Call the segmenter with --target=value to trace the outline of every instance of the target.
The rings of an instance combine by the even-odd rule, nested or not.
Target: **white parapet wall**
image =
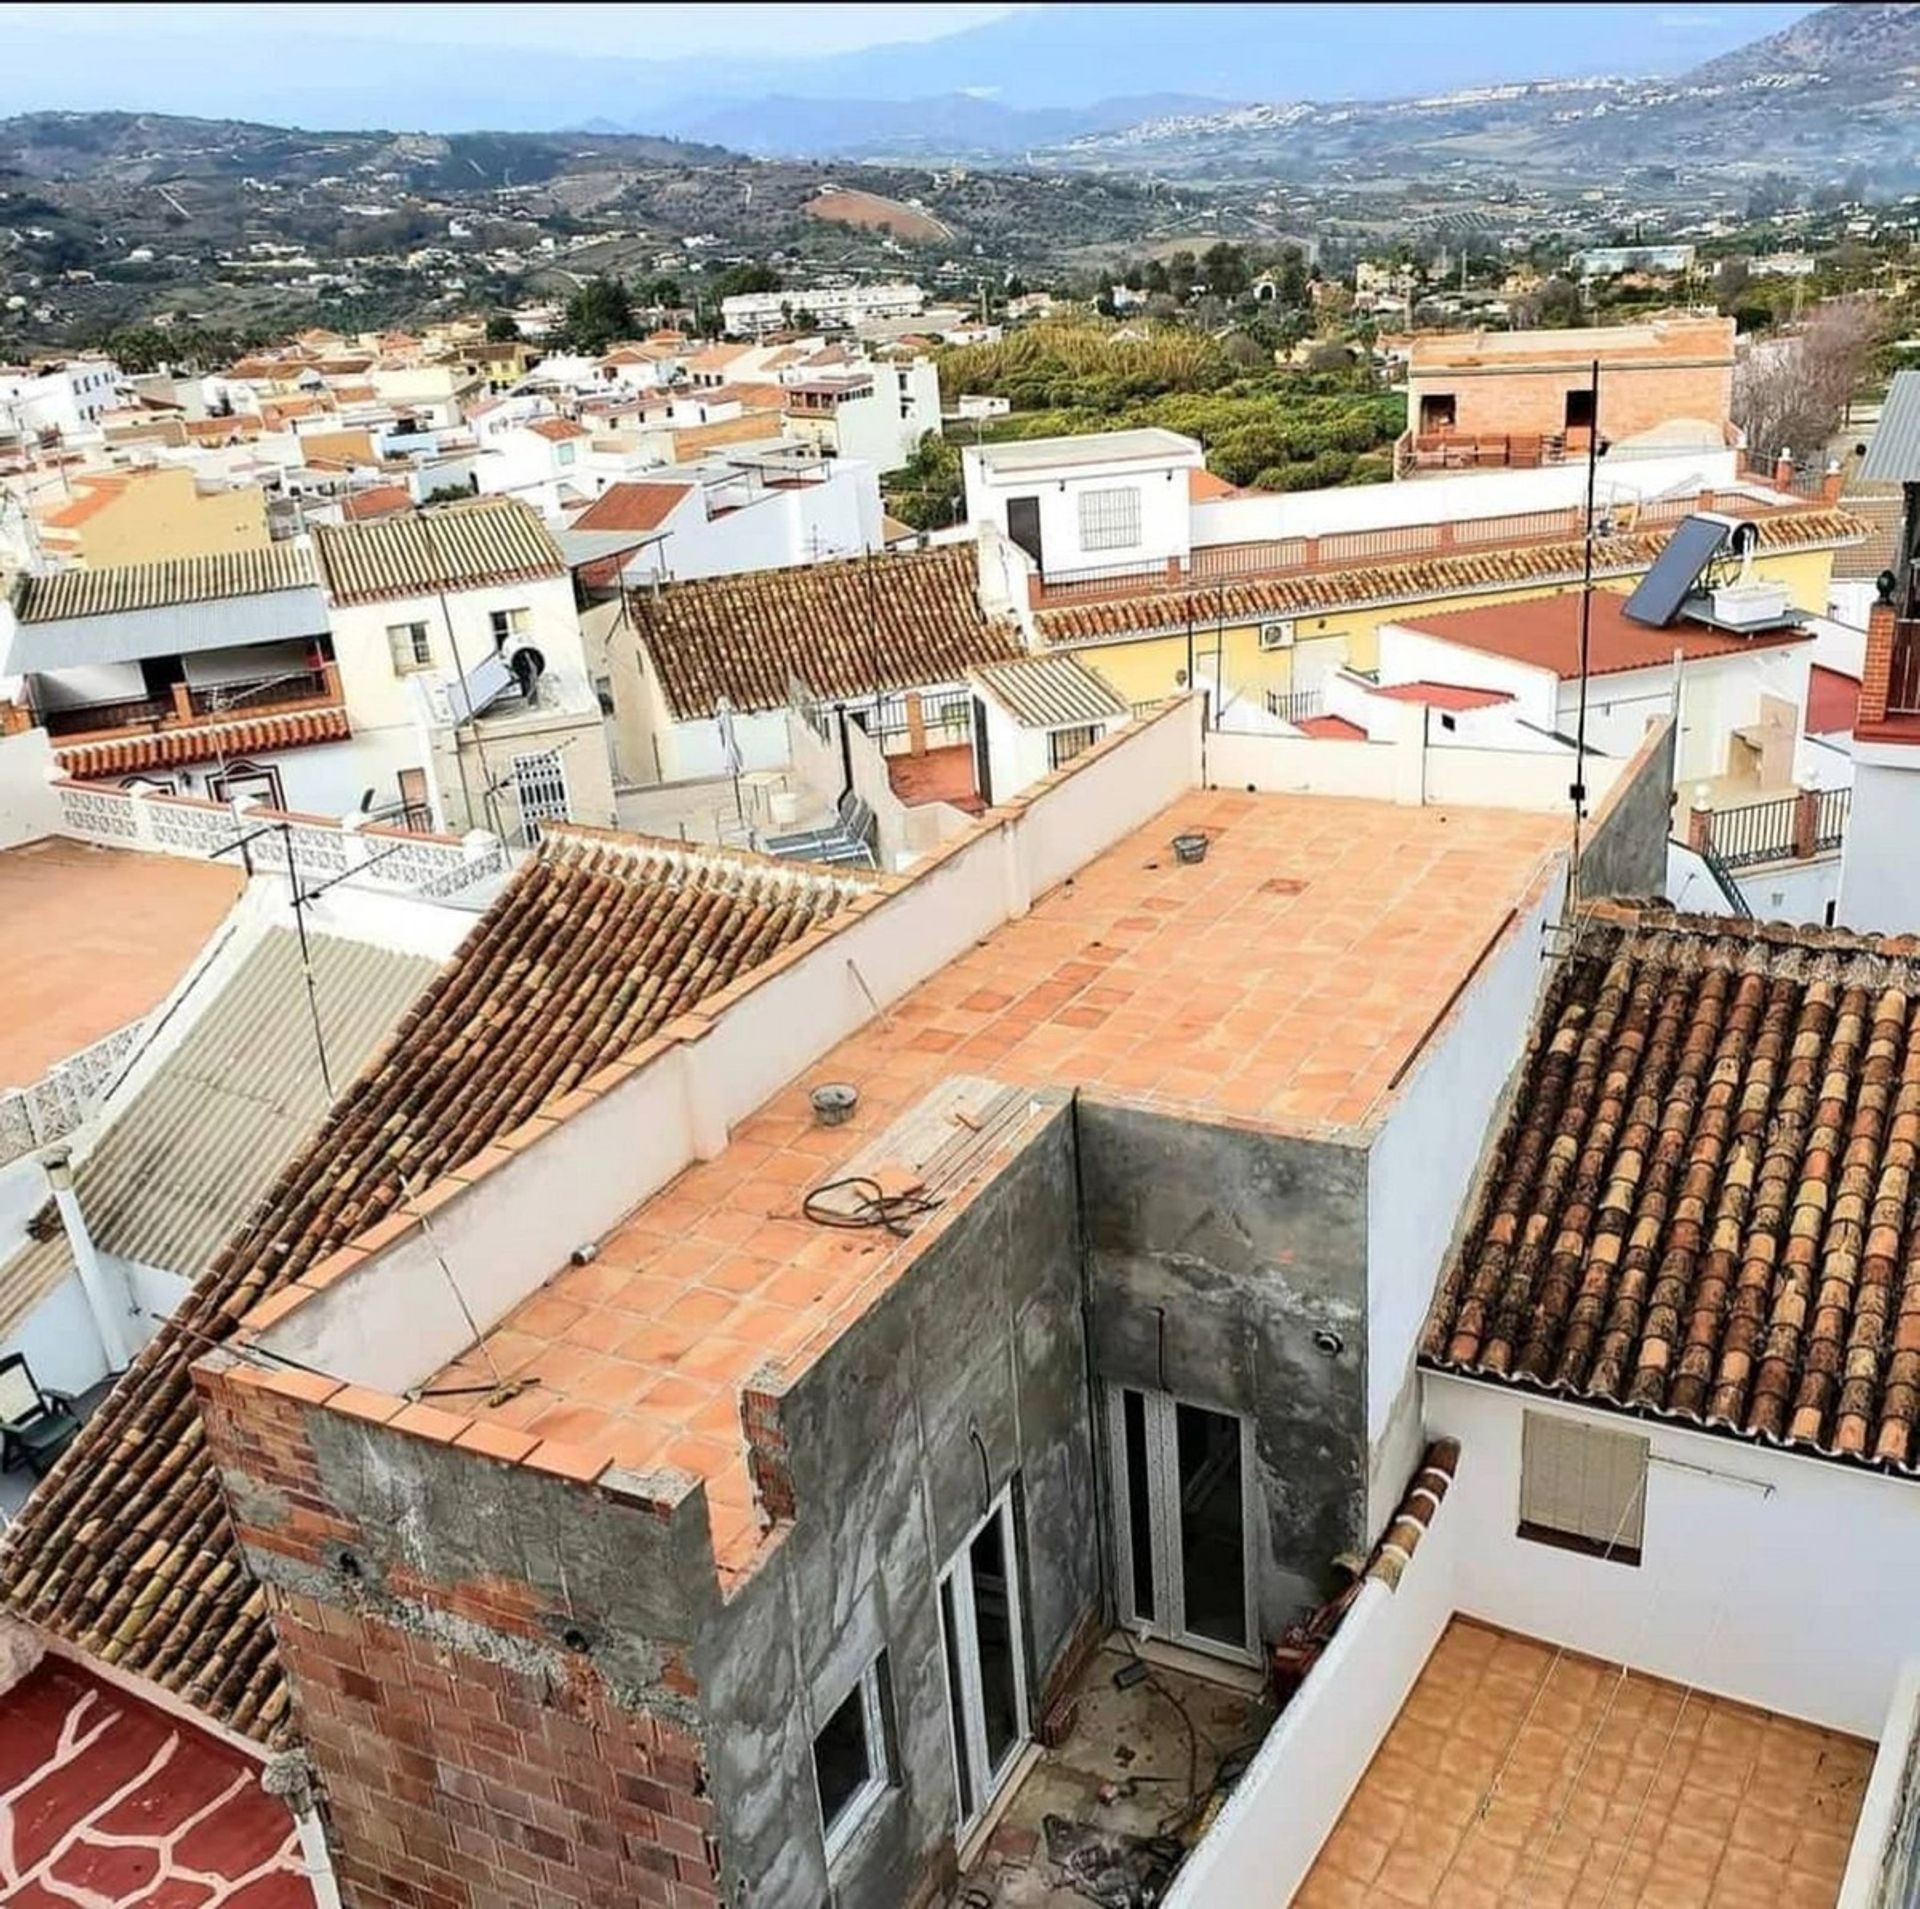
[[[1239,1905],[1287,1904],[1299,1889],[1452,1616],[1458,1525],[1444,1499],[1395,1587],[1384,1577],[1369,1574],[1331,1643],[1281,1714],[1219,1816],[1183,1867],[1162,1903],[1165,1909],[1237,1909]],[[1471,1464],[1471,1453],[1461,1453],[1459,1466]]]
[[[1836,1909],[1906,1909],[1920,1898],[1920,1656],[1903,1664],[1883,1728]]]
[[[1191,695],[1115,735],[927,856],[907,876],[890,878],[573,1092],[580,1106],[562,1121],[535,1114],[500,1160],[469,1183],[456,1176],[418,1193],[432,1214],[432,1239],[414,1224],[261,1331],[265,1350],[393,1394],[422,1382],[510,1311],[582,1245],[597,1238],[686,1167],[723,1150],[733,1127],[876,1014],[1198,784],[1201,700]]]

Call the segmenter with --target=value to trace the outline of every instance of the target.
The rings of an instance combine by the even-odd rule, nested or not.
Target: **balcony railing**
[[[1887,709],[1890,714],[1911,715],[1920,714],[1920,621],[1907,620],[1896,623],[1890,669]]]
[[[1268,715],[1296,726],[1324,714],[1324,692],[1318,688],[1279,691],[1271,690],[1265,693],[1265,705]]]
[[[58,741],[132,731],[143,733],[244,719],[322,704],[337,705],[343,700],[336,668],[330,664],[321,668],[206,686],[175,683],[169,695],[109,700],[45,709],[40,718],[50,737]]]
[[[1850,787],[1799,791],[1785,796],[1697,813],[1694,827],[1705,835],[1693,845],[1712,855],[1725,869],[1734,870],[1831,853],[1842,847],[1851,801]]]

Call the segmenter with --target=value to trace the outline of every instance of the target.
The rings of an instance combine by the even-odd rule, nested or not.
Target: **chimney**
[[[1888,709],[1896,631],[1896,616],[1894,604],[1884,596],[1877,599],[1870,610],[1856,718],[1856,725],[1884,723]]]
[[[68,1147],[55,1144],[43,1150],[40,1157],[70,1245],[87,1304],[110,1371],[123,1371],[133,1356],[131,1321],[133,1309],[130,1294],[123,1278],[108,1271],[99,1258],[78,1201]]]
[[[1836,506],[1841,502],[1844,480],[1841,464],[1836,460],[1830,460],[1823,475],[1821,501],[1828,506]]]
[[[1790,491],[1793,484],[1795,468],[1791,451],[1783,447],[1777,454],[1773,470],[1773,481],[1775,488],[1784,491]]]

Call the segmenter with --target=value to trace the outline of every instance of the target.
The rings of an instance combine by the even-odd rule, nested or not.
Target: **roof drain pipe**
[[[75,1188],[70,1149],[63,1144],[47,1147],[40,1156],[72,1253],[87,1304],[109,1371],[117,1374],[130,1364],[134,1349],[131,1343],[132,1297],[123,1274],[108,1270],[99,1256],[84,1219]]]

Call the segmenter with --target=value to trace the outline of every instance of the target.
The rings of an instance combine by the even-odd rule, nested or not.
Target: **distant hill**
[[[1889,194],[1920,186],[1920,4],[1828,6],[1772,36],[1670,79],[1558,78],[1474,88],[1393,101],[1280,101],[1149,120],[1125,129],[1077,137],[1042,156],[1053,164],[1120,168],[1193,181],[1424,180],[1437,186],[1505,175],[1528,186],[1616,185],[1624,175],[1667,176],[1681,204],[1690,186],[1751,180],[1773,171],[1811,181],[1855,177]]]

